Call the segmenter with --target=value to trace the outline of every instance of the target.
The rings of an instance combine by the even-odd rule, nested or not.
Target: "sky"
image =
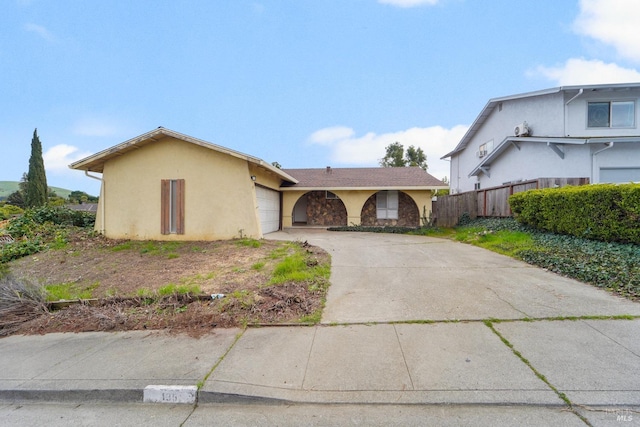
[[[567,85],[640,82],[640,1],[631,0],[195,0],[0,0],[0,181],[18,181],[28,169],[31,140],[35,127],[41,140],[48,184],[98,195],[100,182],[68,168],[68,164],[161,126],[278,164],[284,168],[363,167],[378,166],[387,146],[394,142],[422,148],[427,156],[428,172],[440,179],[449,176],[449,163],[439,159],[454,148],[490,98]]]

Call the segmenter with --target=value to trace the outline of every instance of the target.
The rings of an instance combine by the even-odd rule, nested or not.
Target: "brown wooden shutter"
[[[165,235],[170,233],[170,194],[171,180],[161,180],[161,234]]]
[[[177,180],[176,191],[177,214],[176,223],[176,234],[185,234],[185,181],[186,180],[182,179]]]

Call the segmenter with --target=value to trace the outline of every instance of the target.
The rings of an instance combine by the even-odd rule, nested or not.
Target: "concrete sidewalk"
[[[241,329],[216,329],[198,339],[159,332],[52,334],[41,336],[13,336],[0,339],[0,404],[34,401],[81,402],[143,402],[147,386],[188,386],[198,389],[197,404],[289,403],[295,405],[324,404],[445,405],[478,406],[499,412],[507,405],[523,408],[552,408],[550,424],[584,423],[580,415],[596,426],[617,422],[619,414],[640,423],[640,391],[640,304],[623,300],[586,285],[540,275],[537,269],[516,265],[509,283],[503,283],[501,297],[484,299],[477,306],[483,309],[456,320],[435,316],[447,301],[458,301],[471,308],[475,294],[461,295],[461,289],[436,292],[436,283],[419,277],[437,302],[410,308],[410,319],[337,323],[323,319],[323,324],[312,327],[270,327]],[[348,264],[355,262],[337,246],[331,251],[338,269],[345,271],[333,278],[327,310],[339,318],[371,319],[372,307],[354,304],[349,311],[346,283]],[[433,243],[383,237],[379,240],[363,238],[360,252],[374,262],[378,257],[364,248],[378,245],[384,253],[394,253],[389,245],[426,251]],[[357,282],[354,292],[367,283],[379,291],[387,286],[369,277],[368,282]],[[511,260],[482,254],[487,262],[510,264]],[[395,292],[415,292],[417,288],[413,279]],[[488,280],[488,273],[472,269],[466,272],[470,282],[480,273]],[[518,308],[499,322],[504,305]],[[519,276],[538,277],[536,287]],[[361,236],[347,237],[346,245],[354,245]],[[532,298],[548,298],[542,303],[527,305]],[[497,280],[484,284],[498,290]],[[173,395],[168,390],[166,402],[173,402]],[[551,314],[559,317],[552,319],[541,319]],[[370,299],[374,307],[381,301]]]
[[[144,387],[151,385],[202,385],[198,397],[201,403],[253,399],[311,403],[490,404],[565,405],[553,386],[574,404],[595,406],[608,405],[640,407],[640,319],[630,320],[602,320],[511,322],[492,324],[495,330],[481,322],[250,328],[246,330],[222,329],[198,339],[155,332],[56,334],[41,336],[13,336],[0,340],[0,400],[7,401],[24,399],[134,401],[142,401]],[[522,357],[518,357],[497,333],[507,340]],[[549,383],[543,382],[536,373],[544,376]]]

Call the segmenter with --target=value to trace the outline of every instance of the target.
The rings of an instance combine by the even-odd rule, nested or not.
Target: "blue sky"
[[[186,1],[3,0],[0,22],[0,180],[19,180],[27,170],[32,132],[36,126],[42,142],[49,185],[99,194],[99,182],[67,168],[69,163],[161,126],[280,164],[285,168],[376,166],[386,146],[395,141],[424,148],[430,173],[439,178],[449,175],[449,165],[439,158],[453,148],[490,98],[565,85],[640,81],[640,3],[635,0],[482,0],[244,0]]]

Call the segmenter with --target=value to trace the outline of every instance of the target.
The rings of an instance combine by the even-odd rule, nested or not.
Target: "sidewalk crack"
[[[513,344],[496,329],[491,320],[485,320],[484,323],[512,352],[524,364],[544,383],[566,404],[569,410],[588,426],[592,426],[588,419],[579,413],[575,408],[573,404],[565,393],[561,392],[540,372],[532,365],[530,361],[523,356],[513,345]]]
[[[493,288],[489,287],[485,288],[487,289],[494,293],[497,298],[502,301],[508,305],[514,310],[522,314],[526,317],[530,317],[527,313],[515,307],[512,303],[505,299],[500,296]]]
[[[301,386],[301,390],[305,390],[305,386],[306,378],[311,356],[315,342],[316,334],[317,334],[318,326],[314,326],[314,332],[311,345],[309,349],[309,352],[307,358],[303,379]]]
[[[398,333],[395,323],[393,326],[394,330],[402,356],[405,367],[406,370],[411,384],[411,389],[415,391],[415,388],[413,380],[408,366],[404,352]]]
[[[619,342],[614,339],[586,321],[583,320],[584,325],[585,324],[599,333],[608,339],[626,350],[637,357],[640,357],[640,354],[639,354],[635,352],[631,349]]]

